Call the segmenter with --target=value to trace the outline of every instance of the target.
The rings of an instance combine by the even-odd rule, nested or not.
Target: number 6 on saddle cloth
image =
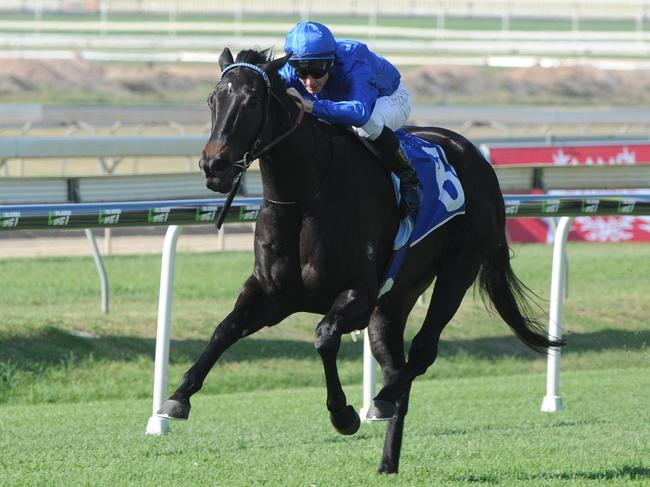
[[[405,257],[408,247],[415,245],[433,231],[455,216],[465,214],[465,198],[463,189],[454,169],[448,162],[442,148],[438,145],[431,143],[402,130],[397,130],[396,134],[415,169],[422,185],[424,194],[422,207],[414,214],[409,215],[401,221],[394,243],[391,259],[380,285],[379,296],[383,295],[391,289]],[[399,177],[392,175],[398,206],[400,197],[399,186]]]

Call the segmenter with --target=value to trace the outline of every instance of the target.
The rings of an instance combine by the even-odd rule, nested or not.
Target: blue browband
[[[242,67],[250,69],[258,73],[263,79],[266,85],[269,90],[271,89],[271,82],[267,74],[263,69],[256,65],[248,63],[242,62],[238,62],[240,63],[235,63],[230,65],[223,69],[221,73],[220,81],[226,73],[231,70],[238,67]]]

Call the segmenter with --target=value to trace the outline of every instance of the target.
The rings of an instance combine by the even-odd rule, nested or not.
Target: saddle
[[[396,133],[416,172],[424,190],[423,203],[413,222],[410,215],[402,219],[395,237],[391,259],[381,282],[379,296],[388,292],[392,287],[408,249],[421,241],[432,232],[456,216],[465,214],[465,198],[462,186],[453,167],[449,163],[442,147],[399,129]],[[398,206],[400,197],[399,184],[399,178],[392,173],[392,179]]]

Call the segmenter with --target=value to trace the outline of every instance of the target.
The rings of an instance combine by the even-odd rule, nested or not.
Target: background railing
[[[54,177],[0,177],[0,204],[85,202],[118,201],[156,199],[207,198],[215,195],[205,188],[198,170],[197,159],[206,136],[84,136],[80,137],[7,137],[0,139],[0,170],[14,160],[30,161],[41,160],[58,161],[61,173]],[[650,142],[646,139],[631,139],[626,141],[584,144],[576,140],[552,144],[524,144],[520,142],[499,143],[491,142],[479,144],[485,155],[494,159],[494,167],[504,192],[527,192],[534,190],[650,188]],[[184,172],[173,170],[161,163],[161,169],[167,168],[167,173],[122,175],[107,177],[125,157],[163,159],[176,158],[175,168],[184,168]],[[78,176],[65,172],[66,165],[61,162],[84,157],[97,161],[99,176]],[[261,177],[256,165],[245,175],[242,185],[242,194],[249,196],[261,195]],[[583,160],[576,159],[580,146],[586,155]],[[611,158],[595,156],[600,150],[603,154],[616,153]],[[107,171],[106,158],[113,160],[112,171]],[[557,164],[552,160],[558,154],[566,156]]]
[[[337,37],[361,39],[396,64],[413,66],[438,63],[432,56],[453,57],[477,64],[498,67],[555,63],[560,58],[576,63],[625,69],[650,69],[650,0],[575,0],[571,1],[505,0],[358,0],[354,1],[334,0],[283,0],[276,2],[261,0],[188,1],[166,0],[6,0],[0,4],[0,58],[80,59],[88,61],[186,62],[215,63],[221,49],[226,45],[235,50],[257,46],[283,51],[283,40],[287,30],[300,18],[312,18],[328,23]]]
[[[521,17],[534,18],[568,18],[578,22],[582,19],[633,20],[648,17],[649,5],[647,0],[489,0],[280,0],[271,1],[263,0],[185,0],[181,2],[176,0],[3,0],[0,10],[11,10],[30,11],[39,14],[51,12],[95,12],[101,15],[109,15],[114,12],[126,13],[169,15],[214,14],[240,16],[249,14],[258,16],[264,14],[309,16],[314,14],[372,16],[390,15],[395,16],[413,16],[430,15],[473,18],[480,17],[506,19]]]
[[[209,224],[214,222],[220,206],[224,203],[223,199],[193,201],[178,201],[59,205],[0,206],[0,229],[22,229],[85,228],[95,252],[95,259],[102,283],[102,309],[108,313],[108,283],[104,267],[89,227],[169,225],[164,243],[161,272],[152,412],[146,430],[148,434],[162,434],[169,431],[168,421],[156,415],[167,393],[171,324],[171,307],[176,243],[183,224]],[[555,238],[549,320],[549,337],[562,338],[562,310],[566,287],[566,256],[565,249],[571,217],[584,215],[644,215],[650,213],[650,194],[630,195],[603,194],[584,197],[569,195],[537,195],[505,196],[506,215],[511,218],[516,217],[539,216],[562,217]],[[563,408],[559,386],[560,370],[559,366],[560,350],[552,347],[548,352],[547,379],[547,391],[542,404],[542,411],[553,412]],[[366,333],[364,343],[364,385],[363,389],[364,407],[366,411],[374,394],[375,384],[375,365],[371,355]],[[252,221],[256,219],[262,200],[258,199],[238,199],[230,209],[228,221]]]

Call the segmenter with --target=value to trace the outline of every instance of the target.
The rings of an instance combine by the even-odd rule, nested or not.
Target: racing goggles
[[[306,79],[310,76],[313,78],[318,79],[324,77],[328,72],[332,65],[332,61],[328,60],[290,60],[289,63],[295,70],[297,76],[302,79]]]

